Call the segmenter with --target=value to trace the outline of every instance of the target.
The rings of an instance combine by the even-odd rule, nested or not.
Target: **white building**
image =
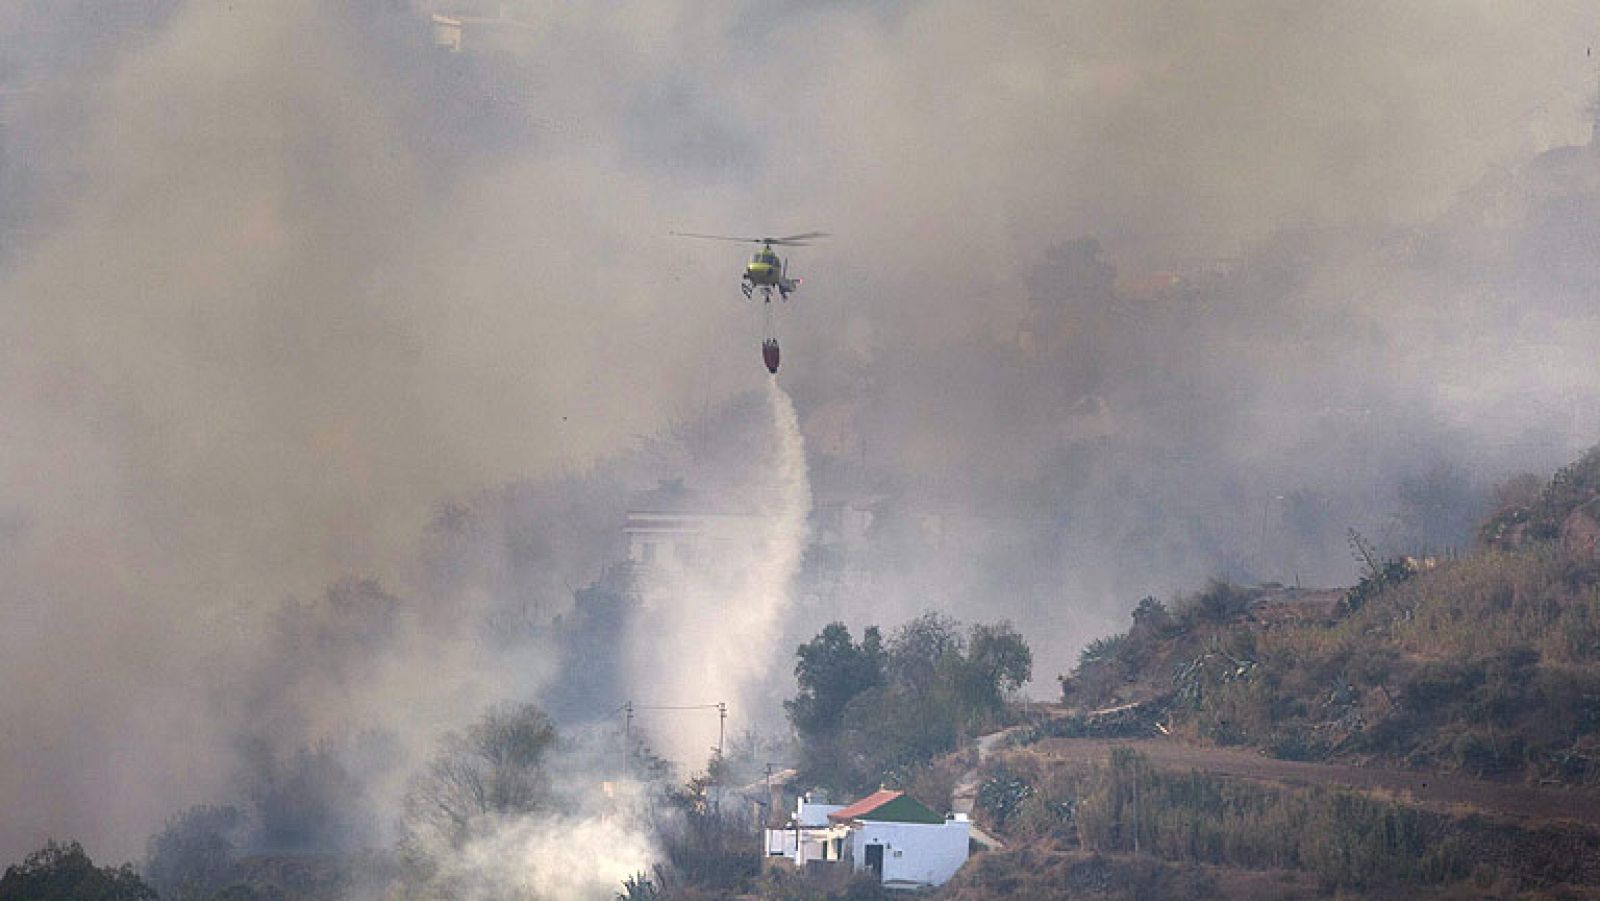
[[[413,0],[412,8],[430,20],[434,47],[450,53],[493,51],[528,51],[540,32],[539,23],[530,17],[531,4],[503,2],[499,0]]]
[[[462,48],[462,31],[463,23],[461,19],[436,13],[431,15],[431,21],[434,46],[447,51],[459,53]]]
[[[786,827],[766,829],[765,853],[770,857],[783,856],[800,865],[808,861],[839,860],[838,856],[829,857],[825,834],[830,826],[828,814],[844,809],[846,805],[830,804],[810,800],[810,794],[799,798],[796,812]]]
[[[731,512],[714,512],[714,504],[688,489],[680,479],[661,481],[657,489],[636,493],[631,499],[624,526],[628,547],[627,569],[634,601],[649,609],[661,598],[667,596],[683,598],[686,594],[713,593],[725,587],[721,582],[738,574],[728,572],[728,563],[759,553],[763,521],[757,516]]]
[[[800,868],[811,862],[846,862],[856,871],[871,871],[887,887],[910,888],[941,885],[950,879],[968,858],[970,824],[965,814],[952,814],[942,817],[901,791],[880,790],[848,806],[817,804],[802,798],[788,827],[766,830],[764,850],[768,857],[785,857]]]

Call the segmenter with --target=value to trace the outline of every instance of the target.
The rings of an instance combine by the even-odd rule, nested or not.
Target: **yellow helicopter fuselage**
[[[778,286],[782,278],[782,264],[778,255],[767,248],[755,253],[747,264],[745,272],[745,279],[754,286]]]

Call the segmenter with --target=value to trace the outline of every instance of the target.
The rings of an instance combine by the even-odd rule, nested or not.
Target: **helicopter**
[[[791,279],[787,276],[787,260],[781,258],[773,250],[773,246],[808,246],[811,240],[828,236],[823,232],[811,232],[777,238],[770,237],[750,238],[690,233],[670,232],[675,236],[763,245],[752,256],[746,266],[741,282],[741,290],[747,298],[752,298],[756,289],[761,289],[766,301],[770,302],[772,290],[776,289],[784,300],[801,285],[803,280],[798,277]]]
[[[802,284],[802,278],[787,276],[787,260],[779,257],[773,250],[773,246],[807,246],[812,239],[828,236],[823,232],[810,232],[782,237],[747,238],[717,235],[671,232],[675,236],[762,245],[747,262],[741,281],[741,290],[747,299],[752,298],[757,290],[761,290],[766,311],[764,337],[762,346],[763,360],[770,374],[775,375],[779,367],[780,352],[770,304],[774,289],[783,301]]]

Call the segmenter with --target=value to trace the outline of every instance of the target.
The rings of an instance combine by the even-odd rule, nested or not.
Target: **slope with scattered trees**
[[[963,625],[931,611],[905,624],[885,643],[877,627],[867,627],[860,642],[855,642],[845,624],[834,622],[797,650],[796,675],[799,691],[785,706],[801,742],[800,782],[829,789],[839,796],[858,795],[887,784],[908,788],[938,757],[956,750],[961,740],[1003,726],[1014,718],[1006,699],[1031,678],[1032,655],[1023,637],[1008,623]],[[949,803],[948,788],[932,790],[924,801],[937,807]]]
[[[1363,580],[1338,599],[1217,583],[1168,607],[1153,598],[1139,604],[1128,632],[1093,642],[1083,651],[1078,668],[1062,680],[1065,703],[1089,710],[1143,701],[1149,722],[1208,742],[1252,746],[1289,759],[1340,759],[1465,773],[1488,778],[1600,786],[1600,560],[1591,547],[1562,539],[1563,527],[1600,496],[1599,449],[1558,475],[1527,502],[1501,507],[1483,528],[1484,546],[1462,558],[1374,561]],[[1094,717],[1079,716],[1050,727],[1063,735],[1088,727]]]
[[[1340,593],[1214,583],[1169,605],[1148,597],[1135,608],[1129,631],[1092,642],[1062,682],[1063,712],[1021,731],[1012,747],[986,763],[978,794],[978,818],[1013,843],[1010,852],[969,866],[948,893],[961,898],[1093,895],[1042,881],[1042,872],[1077,881],[1098,872],[1112,895],[1143,880],[1163,893],[1198,896],[1247,892],[1251,874],[1282,873],[1274,893],[1291,898],[1333,890],[1403,894],[1510,894],[1537,889],[1582,892],[1600,884],[1600,830],[1586,818],[1563,819],[1570,796],[1600,798],[1600,569],[1593,512],[1600,497],[1599,447],[1540,487],[1521,477],[1497,491],[1499,507],[1480,530],[1480,548],[1454,559],[1381,558],[1351,535],[1368,568],[1359,583]],[[1489,802],[1467,816],[1457,807],[1317,776],[1373,770],[1478,787]],[[1208,768],[1205,749],[1230,746],[1298,763],[1296,779]],[[1498,807],[1492,800],[1507,791],[1562,801]],[[1076,753],[1097,743],[1098,759]],[[1129,742],[1107,752],[1105,738]]]

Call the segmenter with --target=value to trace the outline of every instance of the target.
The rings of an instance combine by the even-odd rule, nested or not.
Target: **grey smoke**
[[[806,287],[782,312],[786,385],[808,442],[813,492],[874,507],[860,591],[793,612],[768,664],[781,682],[788,646],[832,617],[891,625],[932,606],[971,622],[1011,617],[1035,644],[1042,683],[1147,591],[1168,593],[1212,574],[1332,582],[1348,576],[1339,543],[1348,524],[1403,546],[1400,488],[1455,466],[1470,493],[1520,469],[1547,469],[1595,438],[1593,271],[1582,262],[1597,222],[1587,150],[1530,164],[1545,149],[1588,141],[1595,13],[1577,4],[1236,5],[1181,8],[1162,3],[498,5],[534,25],[452,58],[432,51],[422,3],[148,4],[0,3],[0,114],[4,119],[0,385],[0,684],[0,853],[13,860],[51,835],[80,837],[95,859],[134,857],[165,816],[190,804],[238,799],[241,736],[272,722],[280,755],[378,729],[398,748],[391,773],[367,789],[380,810],[433,740],[498,700],[536,698],[562,657],[539,640],[495,644],[483,623],[529,605],[557,612],[611,554],[605,516],[633,490],[690,470],[693,454],[652,458],[640,440],[758,389],[757,319],[734,291],[740,251],[675,242],[665,232],[828,229],[837,237],[793,256]],[[373,578],[394,607],[377,639],[283,644],[279,611],[297,605],[312,622],[340,606],[328,589]],[[464,557],[445,552],[448,503],[463,506]]]

